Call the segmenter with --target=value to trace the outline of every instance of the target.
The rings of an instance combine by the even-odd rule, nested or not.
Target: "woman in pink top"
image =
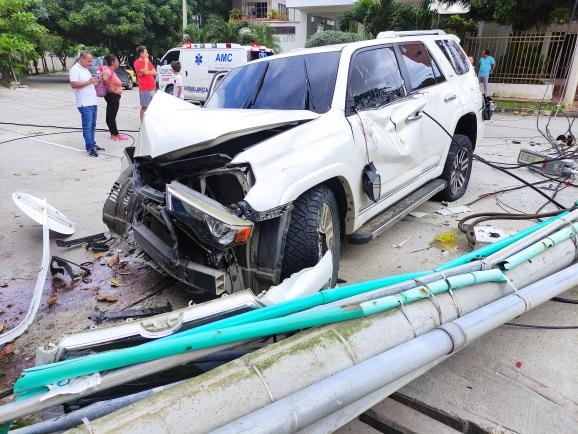
[[[106,115],[106,123],[110,131],[112,140],[127,140],[128,136],[119,133],[116,122],[116,117],[118,112],[121,95],[123,89],[121,80],[118,77],[115,71],[119,66],[119,60],[114,54],[109,54],[103,58],[106,66],[104,66],[102,71],[103,81],[108,91],[104,98],[107,102]]]

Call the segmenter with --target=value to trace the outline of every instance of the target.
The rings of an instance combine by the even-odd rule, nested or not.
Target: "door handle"
[[[448,95],[444,97],[444,102],[449,102],[456,99],[458,97],[455,94],[453,95]]]
[[[407,122],[413,121],[421,118],[422,116],[422,112],[417,112],[413,115],[409,115],[406,119]]]

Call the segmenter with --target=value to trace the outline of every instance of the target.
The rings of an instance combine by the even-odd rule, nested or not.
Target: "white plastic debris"
[[[429,213],[417,211],[413,211],[407,214],[410,216],[416,218],[422,218],[429,215]]]
[[[406,239],[396,244],[392,244],[391,247],[397,248],[401,248],[405,246],[405,244],[412,238],[411,236]]]
[[[436,213],[443,215],[449,215],[463,213],[471,212],[472,210],[470,207],[466,206],[456,206],[458,207],[454,207],[442,208],[437,210]]]

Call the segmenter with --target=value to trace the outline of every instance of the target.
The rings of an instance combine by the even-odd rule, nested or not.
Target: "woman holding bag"
[[[103,81],[108,91],[104,98],[107,102],[106,115],[106,123],[110,131],[112,140],[127,140],[128,136],[119,133],[116,122],[116,118],[119,108],[120,100],[123,89],[121,80],[118,77],[115,71],[119,66],[119,59],[113,54],[109,54],[103,58],[106,66],[103,67],[102,73]]]

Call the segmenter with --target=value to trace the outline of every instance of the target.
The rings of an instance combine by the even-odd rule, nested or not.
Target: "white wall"
[[[552,96],[553,87],[545,85],[518,84],[500,83],[489,83],[488,90],[490,96],[498,98],[511,98],[517,100],[533,100],[538,101],[545,97],[547,101],[551,100]]]

